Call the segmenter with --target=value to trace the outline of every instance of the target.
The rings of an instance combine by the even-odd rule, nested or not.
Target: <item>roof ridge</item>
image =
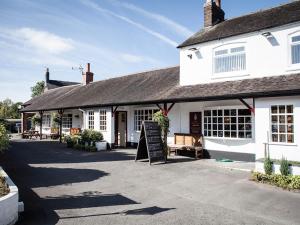
[[[127,77],[131,76],[135,76],[143,73],[148,73],[156,71],[165,70],[173,68],[180,67],[179,65],[173,65],[175,66],[161,67],[163,68],[152,69],[136,72],[131,73],[123,75],[113,77],[101,80],[98,80],[91,83],[92,84],[93,84],[104,81],[115,79]]]
[[[230,21],[235,19],[239,19],[240,18],[249,16],[255,14],[264,12],[278,8],[280,8],[280,7],[292,4],[298,1],[299,2],[300,0],[288,0],[291,2],[283,3],[279,4],[279,5],[266,8],[263,8],[256,11],[245,14],[240,16],[237,16],[227,19],[226,18],[224,22]],[[216,25],[222,24],[220,23]]]

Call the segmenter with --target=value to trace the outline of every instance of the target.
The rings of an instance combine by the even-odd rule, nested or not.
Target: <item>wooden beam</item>
[[[158,104],[156,104],[159,109],[162,110],[163,110],[161,106]]]
[[[44,111],[39,111],[40,119],[41,119],[40,122],[40,140],[42,140],[42,131],[43,117]]]
[[[239,99],[253,114],[255,114],[255,108],[254,110],[255,105],[255,101],[253,97],[253,107],[250,106],[245,100],[241,99]]]
[[[59,142],[62,143],[62,121],[64,110],[60,109],[62,110],[58,110],[58,112],[60,117],[59,130]]]
[[[169,113],[175,104],[176,103],[172,103],[169,107],[168,109],[168,113]]]
[[[116,112],[119,106],[117,106],[116,105],[115,110],[113,106],[111,107],[112,113],[112,117],[114,117],[114,115]]]

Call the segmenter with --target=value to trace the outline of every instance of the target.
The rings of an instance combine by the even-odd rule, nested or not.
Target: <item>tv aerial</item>
[[[81,65],[77,68],[78,67],[72,67],[72,70],[77,70],[81,72],[82,74],[83,72],[83,67]]]

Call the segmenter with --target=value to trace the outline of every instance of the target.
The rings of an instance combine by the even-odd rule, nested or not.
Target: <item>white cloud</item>
[[[129,18],[118,14],[106,9],[101,7],[97,4],[92,1],[88,0],[81,0],[81,2],[85,5],[94,9],[100,12],[114,17],[124,21],[146,32],[170,45],[175,48],[178,44],[176,42],[162,34],[155,31],[139,23],[134,21]]]
[[[127,62],[132,63],[138,63],[143,61],[143,58],[139,56],[125,53],[120,55],[121,59],[122,59]]]
[[[179,35],[185,37],[191,36],[193,33],[192,31],[187,28],[168,18],[162,15],[148,11],[133,4],[128,3],[124,2],[121,2],[117,0],[108,0],[115,5],[120,6],[122,7],[138,13],[142,15],[151,19],[155,20],[160,23],[167,26],[169,29],[175,32]]]
[[[10,35],[22,42],[26,45],[33,48],[38,51],[53,54],[59,54],[70,51],[70,50],[74,49],[73,42],[71,39],[67,39],[46,31],[37,30],[32,28],[26,28],[23,28],[10,31]]]

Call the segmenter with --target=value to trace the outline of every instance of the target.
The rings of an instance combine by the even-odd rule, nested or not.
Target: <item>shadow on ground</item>
[[[41,198],[31,189],[34,188],[73,184],[71,183],[90,182],[109,175],[104,171],[89,169],[59,168],[51,167],[46,167],[47,164],[56,163],[73,163],[96,162],[107,161],[130,160],[134,159],[134,155],[116,152],[104,152],[92,153],[84,152],[68,149],[65,145],[54,142],[36,141],[31,142],[12,142],[10,149],[0,156],[0,164],[13,180],[19,189],[20,201],[24,201],[25,210],[20,216],[17,225],[53,225],[58,222],[59,217],[55,211],[57,209],[68,209],[97,207],[117,205],[138,204],[138,203],[119,194],[104,195],[100,193],[92,193],[86,192],[79,196],[62,196],[59,198]],[[37,168],[28,164],[44,164]]]
[[[137,215],[135,216],[142,215],[149,215],[153,216],[153,215],[171,210],[176,209],[174,208],[163,208],[155,206],[153,207],[149,207],[136,209],[123,211],[110,213],[98,214],[92,214],[86,215],[76,216],[60,217],[60,219],[72,219],[76,218],[93,217],[105,216],[116,215],[125,215],[123,216],[130,215]]]
[[[132,155],[125,152],[106,151],[100,152],[86,152],[67,148],[65,144],[61,144],[57,142],[49,141],[41,141],[35,140],[37,141],[17,142],[19,141],[12,142],[12,146],[8,153],[13,155],[25,163],[30,164],[41,164],[64,163],[77,163],[92,162],[115,161],[134,160],[135,156],[135,150]],[[27,155],[30,154],[30,157]]]

